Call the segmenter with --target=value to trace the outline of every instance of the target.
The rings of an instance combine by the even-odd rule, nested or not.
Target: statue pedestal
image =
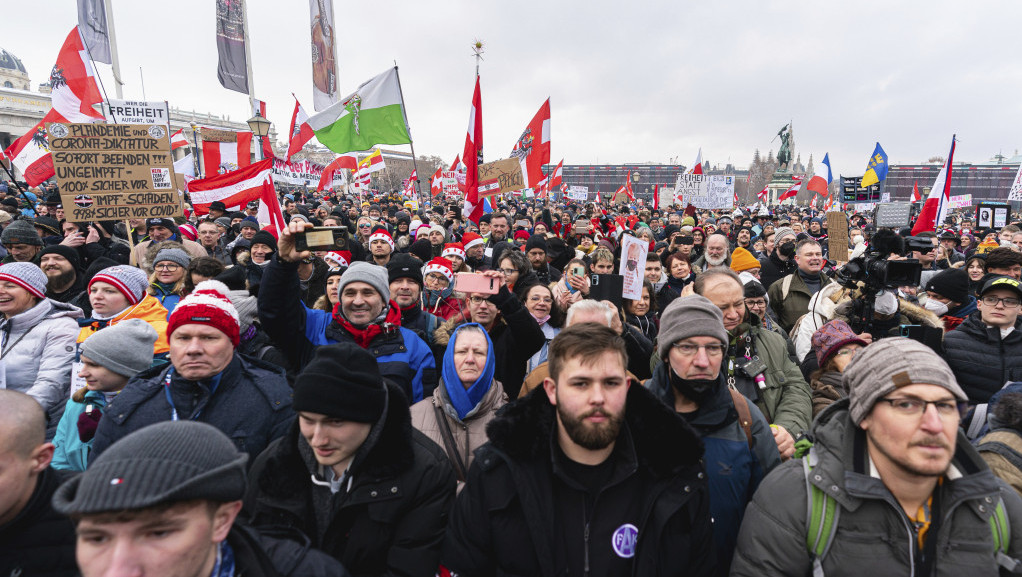
[[[769,204],[777,204],[779,196],[793,186],[795,182],[791,172],[787,170],[782,170],[774,173],[773,177],[768,184]],[[795,204],[795,198],[785,200],[791,204]]]

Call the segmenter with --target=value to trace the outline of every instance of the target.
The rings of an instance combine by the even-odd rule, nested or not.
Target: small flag
[[[703,174],[702,161],[701,150],[701,146],[698,151],[696,160],[694,164],[688,172],[690,174]]]
[[[292,116],[290,127],[288,149],[286,155],[286,160],[290,161],[291,157],[302,149],[304,145],[312,139],[315,135],[314,131],[308,123],[309,117],[295,97],[295,105]]]
[[[921,196],[920,192],[918,188],[918,182],[914,180],[912,198],[912,202],[917,202],[921,200]],[[1019,167],[1022,169],[1022,166]]]
[[[555,188],[561,186],[562,182],[563,164],[563,158],[555,168],[550,177],[550,184],[551,188]]]
[[[477,75],[473,95],[469,122],[466,134],[466,139],[462,157],[466,165],[465,196],[463,214],[470,220],[478,224],[480,217],[486,212],[486,208],[490,204],[481,202],[481,197],[478,182],[478,164],[483,160],[483,138],[482,115],[480,81]]]
[[[403,105],[396,66],[360,85],[356,91],[309,118],[308,122],[320,143],[331,150],[340,154],[352,151],[367,150],[378,144],[409,144],[411,139],[404,116]]]
[[[950,207],[950,191],[952,178],[953,160],[956,142],[954,135],[953,137],[950,151],[945,163],[939,172],[929,193],[911,233],[913,236],[923,231],[935,231],[943,222]]]
[[[785,200],[790,198],[794,198],[798,193],[801,186],[801,182],[797,182],[790,187],[777,198],[779,203]]]
[[[182,147],[188,146],[189,143],[183,132],[183,129],[179,129],[179,130],[172,134],[170,139],[171,147],[172,151]]]
[[[807,184],[807,189],[825,197],[830,194],[830,185],[832,181],[832,172],[829,159],[829,153],[826,153],[819,169],[816,171]]]
[[[860,185],[862,187],[870,186],[884,180],[888,170],[888,156],[882,148],[879,142],[877,142],[875,149],[870,159],[865,173]]]
[[[241,169],[199,180],[194,180],[189,183],[189,193],[195,213],[200,216],[208,214],[210,204],[214,201],[222,201],[229,211],[241,209],[253,200],[260,200],[260,215],[265,214],[263,222],[268,222],[279,231],[284,225],[283,217],[272,180],[273,159],[264,159]]]

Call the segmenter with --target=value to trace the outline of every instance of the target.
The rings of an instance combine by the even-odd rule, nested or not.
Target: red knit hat
[[[449,243],[445,245],[441,255],[445,258],[452,256],[456,256],[464,260],[466,259],[466,255],[464,247],[461,243]]]
[[[478,244],[482,244],[486,241],[477,233],[473,232],[465,232],[462,237],[462,243],[465,250],[469,249]]]
[[[439,273],[446,277],[449,283],[453,282],[454,278],[454,274],[452,269],[453,265],[448,259],[441,257],[435,257],[426,264],[423,269],[423,277],[434,272]]]
[[[374,241],[381,240],[387,243],[392,251],[395,247],[395,245],[392,237],[388,231],[384,227],[380,226],[373,230],[369,238],[370,243]]]
[[[227,286],[216,280],[207,280],[198,284],[193,292],[181,300],[171,313],[167,330],[167,334],[169,338],[178,327],[189,324],[202,324],[210,326],[219,330],[227,336],[236,348],[240,341],[240,323],[238,313],[228,297],[229,290]]]

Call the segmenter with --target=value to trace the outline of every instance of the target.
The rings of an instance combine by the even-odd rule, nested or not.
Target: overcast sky
[[[877,140],[895,163],[916,163],[947,154],[953,133],[959,138],[956,160],[982,162],[1000,152],[1010,157],[1022,144],[1022,72],[1017,27],[1022,18],[1022,3],[1008,1],[968,3],[943,1],[920,3],[861,0],[853,2],[703,1],[626,2],[601,0],[486,2],[460,0],[445,2],[335,2],[341,96],[398,61],[416,154],[452,158],[463,149],[475,64],[469,47],[476,37],[486,43],[481,72],[486,160],[504,157],[545,98],[551,97],[553,163],[563,157],[567,164],[653,162],[691,164],[701,146],[704,160],[747,166],[757,148],[764,153],[779,146],[770,139],[790,120],[795,126],[795,151],[807,163],[811,152],[817,162],[829,151],[835,173],[861,174]],[[247,96],[223,89],[217,79],[214,0],[112,0],[126,98],[142,98],[139,67],[144,71],[146,96],[178,107],[246,119],[249,115]],[[309,11],[304,0],[250,0],[248,8],[256,96],[268,102],[268,115],[281,133],[287,131],[295,93],[312,114]],[[78,19],[74,0],[50,0],[45,11],[33,2],[7,3],[0,26],[0,45],[24,60],[34,86],[46,79],[64,37]],[[110,66],[100,65],[107,91],[113,96]]]

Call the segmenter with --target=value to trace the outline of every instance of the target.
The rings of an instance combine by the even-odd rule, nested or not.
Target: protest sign
[[[1010,189],[1007,198],[1008,201],[1022,201],[1022,164],[1020,164],[1019,169],[1016,174],[1016,176]]]
[[[629,234],[624,234],[621,238],[621,260],[618,273],[623,276],[623,289],[622,296],[627,299],[641,300],[646,258],[650,243]]]
[[[152,102],[117,100],[111,100],[103,104],[103,113],[109,123],[120,124],[164,125],[169,129],[169,113],[166,101]]]
[[[457,171],[441,171],[441,176],[442,192],[445,194],[454,195],[458,195],[460,191]]]
[[[734,207],[734,191],[735,181],[733,175],[715,175],[681,174],[676,178],[674,197],[674,202],[678,204],[689,204],[701,209],[725,209]]]
[[[844,262],[848,260],[849,251],[848,240],[848,226],[847,217],[844,212],[837,211],[826,213],[828,228],[828,257],[839,262]]]
[[[510,158],[478,165],[478,181],[480,195],[489,196],[500,193],[507,193],[523,189],[527,186],[523,174],[520,161],[516,158]]]
[[[588,200],[588,186],[581,186],[573,185],[569,186],[566,194],[568,199],[584,202]]]
[[[953,196],[949,197],[949,205],[951,209],[958,208],[966,208],[972,206],[972,196],[973,195],[969,194]]]
[[[71,222],[84,222],[141,218],[183,216],[183,206],[175,186],[173,166],[167,129],[160,125],[49,123],[47,128],[54,167],[67,220]]]

